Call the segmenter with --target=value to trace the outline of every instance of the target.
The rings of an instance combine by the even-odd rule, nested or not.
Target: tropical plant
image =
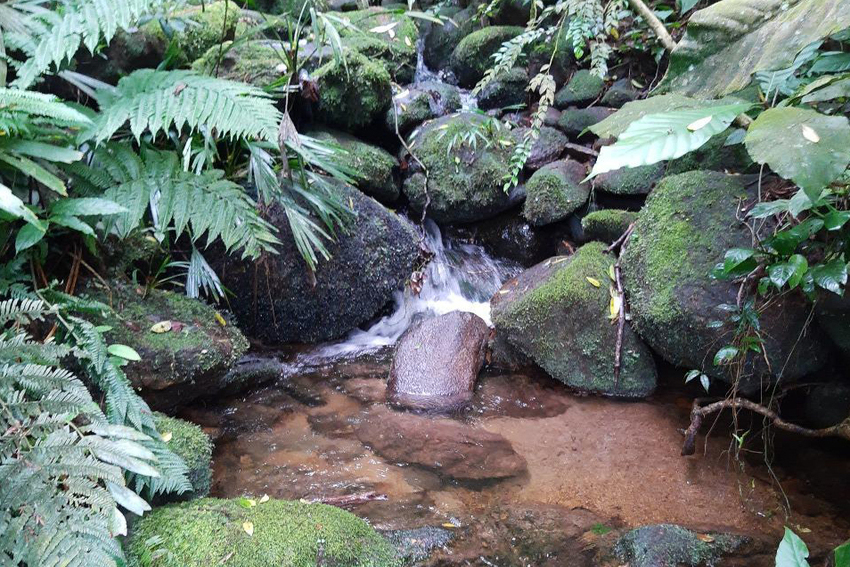
[[[811,567],[808,561],[809,551],[804,541],[789,528],[785,527],[784,535],[777,549],[775,560],[775,567]],[[836,548],[832,554],[833,567],[850,567],[850,540]]]

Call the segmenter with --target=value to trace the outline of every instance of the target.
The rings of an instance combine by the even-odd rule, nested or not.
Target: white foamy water
[[[393,312],[364,330],[359,329],[352,332],[343,340],[321,346],[314,350],[299,356],[299,362],[308,364],[371,352],[396,343],[417,317],[431,317],[454,311],[464,311],[476,314],[491,325],[489,300],[504,282],[521,270],[518,266],[492,259],[481,246],[444,241],[436,224],[429,220],[426,224],[426,246],[434,255],[425,270],[424,282],[418,296],[408,288],[395,292]]]

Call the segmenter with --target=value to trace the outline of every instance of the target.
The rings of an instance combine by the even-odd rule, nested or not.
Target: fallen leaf
[[[215,318],[218,323],[223,327],[226,327],[227,323],[220,313],[216,312],[215,314]]]
[[[269,501],[270,499],[270,497],[266,494],[265,494],[260,498],[259,503],[261,504]]]
[[[185,326],[184,324],[180,322],[172,321],[172,323],[171,330],[174,332],[178,332],[182,331]]]
[[[601,284],[597,279],[590,277],[586,277],[586,280],[592,285],[597,288],[598,288],[602,285]]]
[[[172,432],[166,432],[160,435],[163,442],[167,443],[171,440],[173,436]]]
[[[609,318],[613,320],[619,317],[620,311],[622,307],[622,299],[618,294],[614,294],[611,298],[609,305]]]
[[[404,40],[405,44],[409,47],[412,47],[412,43],[409,37],[406,36]]]
[[[459,526],[457,526],[455,525],[447,522],[448,523],[444,523],[443,522],[442,527],[446,528],[455,529]]]
[[[170,320],[165,320],[157,323],[153,325],[150,329],[151,332],[159,334],[165,333],[171,331],[172,327],[172,324]]]
[[[249,536],[253,536],[254,530],[254,526],[252,522],[248,521],[247,521],[242,524],[242,526],[244,530]]]
[[[820,137],[814,129],[804,124],[803,123],[802,128],[803,137],[813,143],[817,143],[820,141]]]
[[[369,30],[369,32],[376,33],[385,33],[390,32],[393,28],[397,26],[399,22],[391,22],[391,23],[375,27]]]
[[[698,131],[708,125],[714,117],[710,115],[703,118],[697,120],[687,125],[687,129],[692,132]]]
[[[697,537],[702,541],[708,543],[714,542],[715,538],[709,535],[705,534],[698,534]]]

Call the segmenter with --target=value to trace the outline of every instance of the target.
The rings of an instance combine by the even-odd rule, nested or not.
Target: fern
[[[52,9],[44,9],[36,2],[22,3],[18,10],[22,13],[21,25],[17,31],[11,30],[7,35],[8,44],[24,52],[27,56],[25,62],[19,66],[16,80],[11,84],[23,90],[33,84],[38,77],[53,67],[57,67],[70,60],[83,44],[92,54],[101,42],[108,43],[119,29],[127,29],[133,26],[144,16],[157,12],[165,2],[164,0],[62,0]]]
[[[282,116],[269,95],[259,88],[235,81],[199,75],[188,71],[167,71],[140,69],[121,79],[116,88],[97,91],[100,113],[94,120],[94,124],[82,138],[91,139],[98,143],[109,139],[129,121],[131,134],[138,140],[143,132],[148,131],[155,138],[159,132],[167,132],[172,126],[179,130],[186,126],[193,132],[204,126],[221,137],[277,140],[278,126]]]
[[[0,88],[0,131],[5,135],[18,135],[31,134],[34,127],[45,123],[58,126],[79,127],[92,123],[85,115],[62,102],[54,96],[36,92],[5,88]]]
[[[243,256],[258,257],[262,251],[271,251],[278,241],[273,235],[275,229],[258,215],[256,205],[247,195],[241,186],[223,178],[223,171],[209,170],[198,175],[181,170],[179,156],[174,152],[147,150],[140,156],[127,144],[109,144],[98,149],[94,154],[91,165],[74,164],[67,169],[83,191],[101,194],[104,198],[121,203],[129,210],[125,213],[112,216],[107,226],[123,239],[138,227],[148,211],[155,230],[160,233],[173,228],[175,239],[187,231],[194,242],[206,235],[207,244],[220,238],[227,250],[241,249]]]

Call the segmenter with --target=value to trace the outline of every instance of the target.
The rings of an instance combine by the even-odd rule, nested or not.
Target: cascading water
[[[456,243],[442,238],[439,228],[431,221],[425,221],[425,244],[434,255],[425,270],[424,282],[419,294],[415,294],[408,288],[395,294],[393,312],[375,323],[367,329],[354,331],[345,339],[339,342],[326,345],[300,356],[298,362],[312,364],[343,357],[353,356],[376,350],[395,343],[416,318],[441,315],[453,311],[464,311],[474,313],[490,324],[490,313],[489,300],[507,279],[519,272],[519,266],[496,260],[487,255],[483,248],[477,245]]]
[[[413,83],[414,85],[429,81],[445,82],[444,71],[436,72],[428,68],[424,60],[424,37],[420,37],[417,41],[416,45],[417,51],[417,60],[415,73]],[[461,104],[461,111],[470,111],[478,109],[477,100],[470,90],[459,88]]]

